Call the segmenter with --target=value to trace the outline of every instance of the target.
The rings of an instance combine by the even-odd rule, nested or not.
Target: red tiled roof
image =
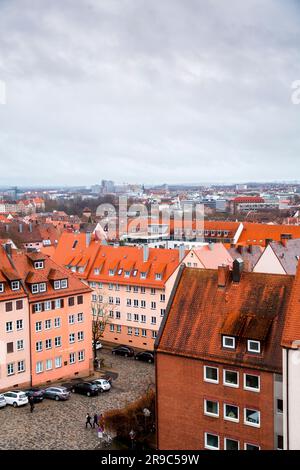
[[[161,328],[160,336],[157,342],[158,351],[212,361],[221,362],[279,372],[281,368],[281,350],[280,345],[286,312],[293,282],[294,276],[252,273],[242,273],[241,279],[239,283],[228,282],[225,288],[218,288],[218,270],[184,268],[168,314]],[[256,355],[247,353],[246,346],[246,338],[262,340],[262,354]],[[222,348],[222,333],[237,336],[237,346],[233,352]]]
[[[300,278],[300,263],[298,263],[297,271],[293,287],[290,301],[285,323],[282,340],[282,346],[288,348],[292,347],[293,340],[294,341],[300,340]]]

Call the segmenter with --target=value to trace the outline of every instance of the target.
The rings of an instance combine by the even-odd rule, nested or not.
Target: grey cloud
[[[0,5],[0,79],[7,83],[7,104],[0,106],[0,140],[1,184],[93,184],[103,178],[132,182],[177,182],[285,179],[300,179],[298,160],[300,137],[300,107],[291,103],[291,83],[300,77],[300,9],[297,1],[251,0],[217,0],[66,0],[62,2],[57,0],[1,0]]]

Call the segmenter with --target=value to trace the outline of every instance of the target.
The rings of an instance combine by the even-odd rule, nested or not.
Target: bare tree
[[[94,361],[97,357],[97,342],[99,342],[104,335],[105,330],[107,326],[110,322],[113,316],[113,312],[116,306],[110,302],[106,292],[98,288],[93,290],[92,304],[91,302],[93,319],[92,326],[93,349],[94,357]]]

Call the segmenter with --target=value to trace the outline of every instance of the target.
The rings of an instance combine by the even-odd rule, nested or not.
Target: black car
[[[43,401],[44,397],[44,390],[42,390],[38,388],[31,388],[29,389],[24,391],[24,392],[28,398],[32,397],[35,404],[36,403]]]
[[[72,393],[76,393],[88,396],[94,396],[98,395],[98,389],[97,385],[96,385],[91,382],[79,382],[75,384],[74,385],[72,389]]]
[[[134,350],[130,347],[124,345],[120,345],[112,349],[112,354],[115,355],[119,355],[127,357],[133,357],[134,355]]]
[[[154,353],[150,351],[141,351],[135,355],[135,359],[138,360],[151,363],[154,363]]]

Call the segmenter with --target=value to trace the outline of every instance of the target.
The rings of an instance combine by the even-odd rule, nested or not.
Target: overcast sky
[[[300,180],[300,106],[291,103],[292,83],[300,78],[300,2],[296,0],[29,0],[0,0],[0,79],[6,83],[6,105],[0,104],[0,184],[33,185],[88,185],[98,183],[102,178],[123,182],[164,183],[225,182],[257,180]]]

